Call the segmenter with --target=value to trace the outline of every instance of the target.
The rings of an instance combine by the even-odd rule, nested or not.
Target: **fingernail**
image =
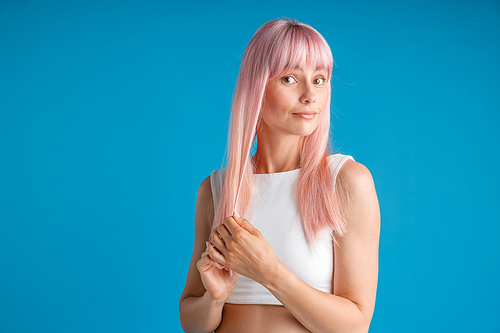
[[[238,218],[241,217],[235,210],[233,214],[233,215]]]

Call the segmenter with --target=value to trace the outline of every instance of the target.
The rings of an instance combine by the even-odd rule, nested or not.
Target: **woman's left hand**
[[[276,271],[281,262],[276,256],[271,247],[259,230],[256,229],[253,225],[243,218],[234,215],[226,218],[224,222],[216,228],[212,241],[214,248],[209,249],[211,258],[222,265],[238,273],[254,280],[259,283],[264,284]]]

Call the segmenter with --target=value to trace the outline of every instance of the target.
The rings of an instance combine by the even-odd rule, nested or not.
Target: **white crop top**
[[[260,231],[271,246],[276,255],[292,273],[311,286],[324,292],[331,293],[333,269],[333,258],[332,229],[324,229],[320,231],[317,243],[312,247],[308,244],[302,227],[302,223],[294,195],[294,188],[299,176],[300,169],[290,171],[267,174],[253,174],[253,195],[248,212],[244,217]],[[226,302],[236,304],[260,304],[283,305],[280,301],[262,285],[244,276],[240,275],[231,295]],[[225,169],[219,169],[213,171],[210,177],[214,206],[217,207],[220,192]],[[336,154],[327,156],[332,170],[333,181],[335,181],[339,170],[347,159],[354,160],[351,156]]]

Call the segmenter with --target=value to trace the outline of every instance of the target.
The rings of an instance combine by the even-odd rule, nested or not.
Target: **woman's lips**
[[[293,113],[293,115],[304,119],[312,119],[318,114],[315,112],[301,112],[299,113]]]

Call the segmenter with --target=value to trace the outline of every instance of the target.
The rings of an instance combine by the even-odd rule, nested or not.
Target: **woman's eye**
[[[295,83],[297,82],[293,76],[286,76],[282,78],[282,81],[285,83]]]
[[[314,83],[318,85],[320,85],[324,84],[325,80],[323,77],[319,77],[315,79],[314,78]]]

